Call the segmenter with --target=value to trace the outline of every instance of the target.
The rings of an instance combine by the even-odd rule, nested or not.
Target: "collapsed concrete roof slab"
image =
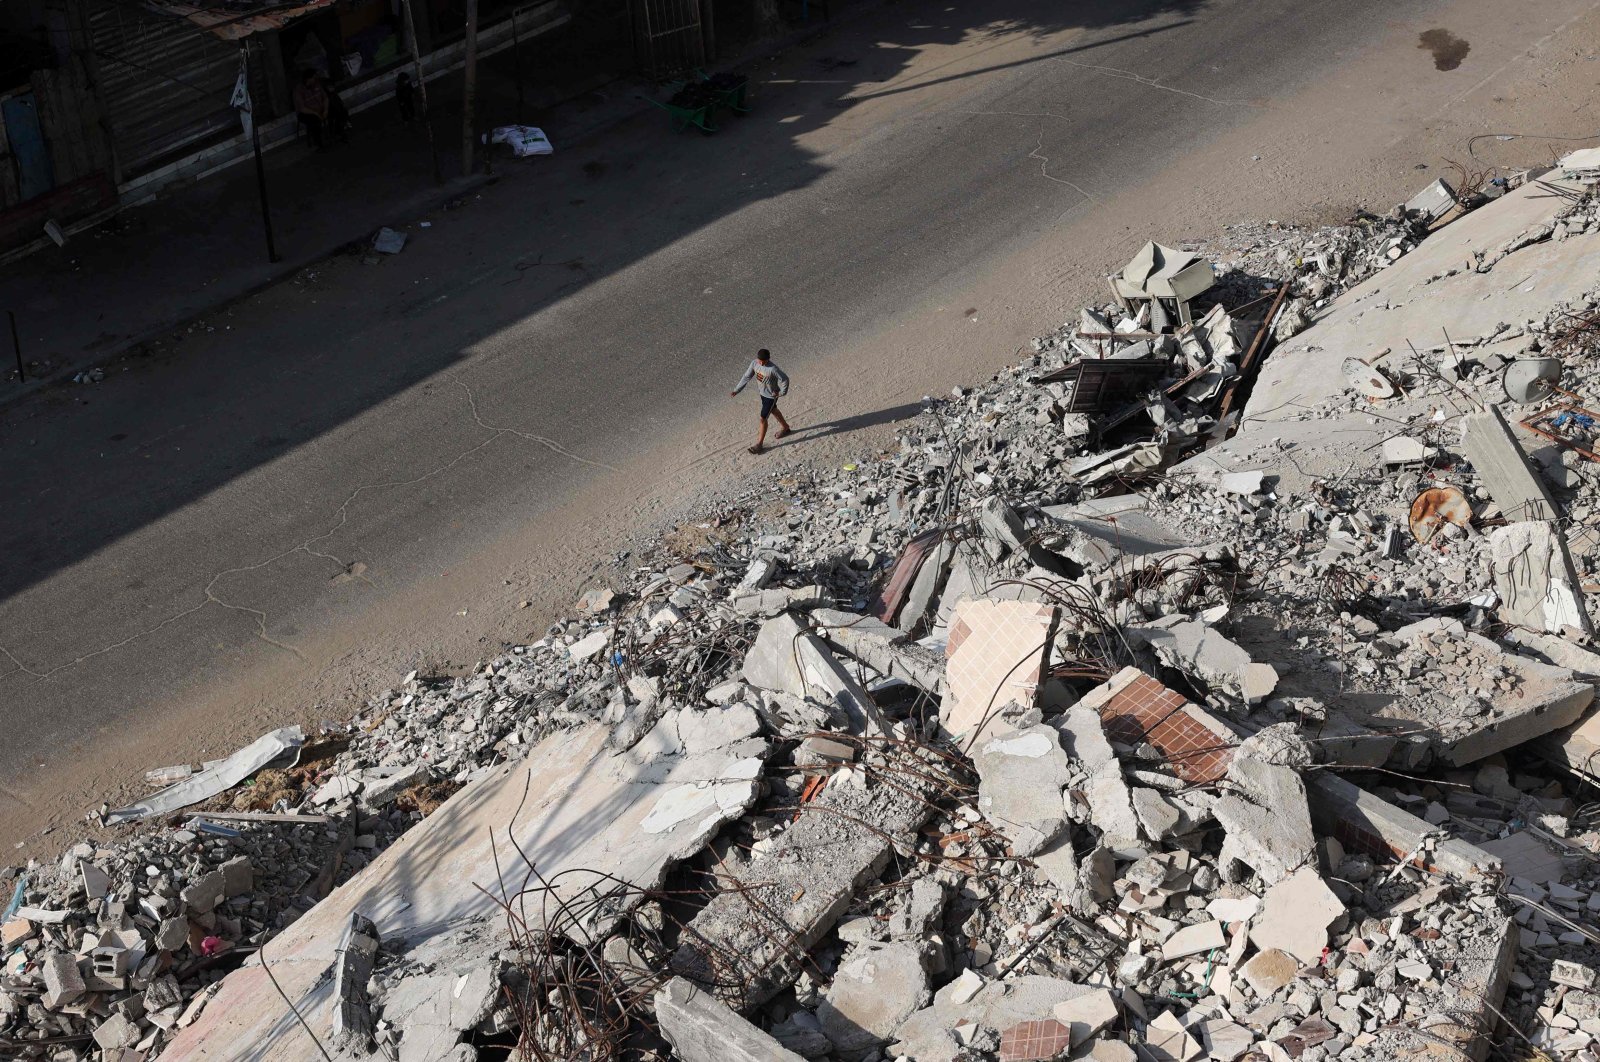
[[[1492,209],[1477,211],[1440,230],[1407,255],[1341,295],[1311,329],[1279,346],[1269,358],[1244,410],[1244,418],[1234,444],[1243,453],[1267,435],[1282,435],[1281,422],[1293,420],[1301,409],[1346,391],[1341,365],[1347,357],[1367,359],[1379,350],[1408,351],[1408,341],[1421,345],[1442,342],[1444,329],[1458,339],[1490,334],[1500,322],[1537,319],[1558,302],[1583,297],[1600,273],[1600,234],[1592,233],[1522,247],[1489,273],[1461,268],[1479,253],[1490,256],[1531,230],[1547,224],[1570,205],[1567,199],[1532,183],[1501,197]],[[1326,437],[1330,424],[1326,420],[1311,425]],[[1506,271],[1513,262],[1516,284],[1508,283]]]
[[[745,810],[754,799],[756,783],[748,762],[766,754],[766,742],[745,740],[721,751],[663,758],[642,766],[605,749],[606,727],[594,724],[548,737],[522,761],[502,767],[468,785],[270,943],[263,952],[279,985],[314,1029],[328,1029],[334,1002],[329,971],[353,912],[369,917],[386,940],[422,941],[487,921],[503,937],[503,914],[494,896],[521,888],[534,870],[566,897],[590,887],[613,891],[606,874],[643,890],[659,885],[669,865],[699,850],[724,820]],[[162,1055],[178,1062],[313,1062],[322,1056],[271,984],[258,956],[224,979],[220,993]],[[684,794],[735,781],[749,794],[741,803],[724,799],[667,825],[661,822],[664,806],[681,804]],[[535,897],[518,911],[535,925],[554,914],[553,904]],[[613,915],[625,913],[629,903],[620,896]],[[656,833],[644,827],[651,815],[658,816]]]
[[[1399,726],[1426,740],[1436,758],[1447,764],[1462,765],[1514,747],[1574,723],[1594,700],[1594,685],[1576,680],[1571,671],[1509,652],[1488,639],[1468,631],[1458,621],[1434,618],[1417,622],[1397,631],[1395,637],[1431,654],[1436,647],[1449,645],[1453,655],[1489,660],[1516,678],[1516,688],[1510,692],[1498,691],[1463,711],[1456,703],[1462,687],[1447,681],[1420,698],[1396,698],[1358,720],[1372,726]]]

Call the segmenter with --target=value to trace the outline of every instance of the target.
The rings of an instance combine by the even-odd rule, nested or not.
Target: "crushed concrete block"
[[[870,696],[838,661],[819,638],[812,634],[792,615],[784,614],[765,621],[744,660],[743,676],[747,682],[762,689],[817,699],[836,708],[855,734],[887,735],[887,723]]]
[[[58,1010],[73,1003],[83,996],[86,989],[76,956],[59,952],[52,952],[43,959],[41,967],[45,990],[42,1001],[47,1009]]]
[[[1293,955],[1275,948],[1268,948],[1259,951],[1239,968],[1239,974],[1261,998],[1269,997],[1293,980],[1303,964]]]
[[[1286,952],[1307,964],[1319,961],[1328,941],[1328,930],[1345,912],[1345,907],[1323,881],[1316,868],[1304,867],[1269,888],[1264,895],[1261,913],[1252,921],[1249,932],[1250,941],[1261,950],[1275,949]]]
[[[899,1027],[911,1014],[925,1006],[931,997],[921,943],[893,942],[882,945],[858,945],[845,956],[835,973],[833,982],[816,1012],[824,1034],[841,1053],[863,1053],[890,1041]]]
[[[1219,477],[1217,488],[1224,492],[1248,497],[1260,493],[1262,489],[1264,474],[1257,470],[1226,473]]]
[[[972,758],[980,780],[978,809],[1011,843],[1016,856],[1029,857],[1044,849],[1068,827],[1062,794],[1071,779],[1067,758],[1054,727],[1039,724],[1026,728],[979,739]]]
[[[673,1047],[681,1062],[804,1062],[801,1056],[785,1048],[770,1036],[737,1014],[713,994],[703,990],[681,977],[673,977],[654,997],[655,1014],[662,1034]]]
[[[1271,695],[1278,682],[1277,672],[1271,665],[1254,662],[1246,651],[1202,621],[1174,617],[1146,626],[1130,626],[1126,632],[1134,643],[1148,645],[1162,662],[1197,678],[1210,686],[1242,698],[1249,704],[1259,703]]]
[[[776,588],[740,593],[729,600],[735,611],[742,615],[765,618],[772,618],[791,610],[803,610],[832,601],[825,588],[813,585],[799,588]]]
[[[335,957],[334,972],[334,1001],[331,1018],[330,1040],[339,1050],[363,1054],[371,1049],[374,1029],[373,1016],[367,985],[375,964],[380,942],[377,929],[371,921],[358,913],[353,913]]]
[[[1135,844],[1139,837],[1139,821],[1133,809],[1131,794],[1122,774],[1121,765],[1107,738],[1100,715],[1092,708],[1080,703],[1055,721],[1068,752],[1081,762],[1090,777],[1083,790],[1091,823],[1102,832],[1103,843],[1112,847]]]
[[[1550,971],[1550,980],[1556,984],[1587,991],[1591,991],[1600,986],[1600,974],[1594,969],[1574,961],[1557,959],[1553,962]]]
[[[32,938],[36,933],[36,927],[32,921],[18,918],[6,922],[0,926],[0,949],[9,952],[12,947]]]
[[[224,893],[226,898],[232,898],[254,891],[254,869],[249,856],[241,855],[223,862],[218,869],[224,874]]]
[[[1553,521],[1559,518],[1559,511],[1515,437],[1498,406],[1490,405],[1484,412],[1471,414],[1462,419],[1462,452],[1472,464],[1484,486],[1509,521]]]
[[[143,1035],[138,1025],[122,1013],[115,1013],[94,1029],[93,1038],[95,1042],[103,1051],[114,1052],[124,1048],[132,1047],[139,1042]]]
[[[1565,628],[1573,628],[1592,635],[1594,627],[1586,610],[1578,576],[1563,536],[1554,524],[1538,521],[1521,521],[1495,529],[1489,536],[1496,590],[1500,598],[1499,614],[1506,622],[1550,633],[1559,633]]]
[[[226,897],[226,876],[220,869],[208,872],[180,891],[180,899],[188,910],[203,915],[213,910]]]
[[[832,781],[802,811],[797,821],[777,837],[775,847],[756,856],[742,878],[745,887],[719,893],[684,927],[679,948],[670,962],[673,971],[699,984],[715,985],[725,1001],[740,1010],[760,1004],[794,981],[811,948],[842,915],[862,884],[881,873],[896,845],[907,845],[930,813],[915,772],[926,770],[919,765],[890,785],[838,785]]]
[[[1007,728],[999,718],[999,711],[1011,702],[1030,708],[1035,702],[1059,612],[1055,607],[1036,603],[977,599],[962,602],[955,611],[946,647],[946,678],[948,693],[940,708],[941,723],[952,735],[961,738]]]

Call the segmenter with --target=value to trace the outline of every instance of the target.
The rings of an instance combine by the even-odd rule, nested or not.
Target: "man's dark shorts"
[[[760,418],[764,420],[768,419],[776,405],[777,399],[763,396],[761,400],[760,411]]]

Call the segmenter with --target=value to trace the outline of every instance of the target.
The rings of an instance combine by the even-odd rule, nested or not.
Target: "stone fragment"
[[[1071,1032],[1071,1046],[1075,1047],[1109,1028],[1120,1016],[1115,996],[1109,990],[1101,989],[1058,1004],[1053,1009],[1054,1018],[1068,1027]]]
[[[978,809],[1011,842],[1016,856],[1029,857],[1045,848],[1067,828],[1067,821],[1062,793],[1070,780],[1067,756],[1053,727],[1040,724],[979,739],[972,757],[980,780]]]
[[[137,1044],[143,1035],[137,1025],[122,1013],[114,1013],[111,1017],[97,1026],[93,1034],[94,1041],[103,1051],[112,1052]]]
[[[1157,790],[1144,787],[1134,787],[1131,791],[1132,804],[1145,836],[1154,841],[1163,841],[1174,835],[1183,821],[1183,815]]]
[[[1286,952],[1273,948],[1269,948],[1260,951],[1245,962],[1238,973],[1260,997],[1270,997],[1294,979],[1302,965],[1298,959]]]
[[[785,1048],[770,1036],[739,1015],[709,992],[702,990],[680,977],[675,977],[655,994],[654,1003],[657,1021],[662,1034],[673,1047],[680,1062],[803,1062],[801,1056]]]
[[[1120,762],[1107,739],[1100,715],[1093,709],[1080,704],[1072,708],[1056,722],[1067,750],[1090,775],[1083,792],[1091,823],[1102,831],[1104,843],[1112,847],[1135,844],[1139,837],[1139,821],[1133,810],[1131,794],[1122,774]]]
[[[1228,769],[1228,779],[1235,787],[1218,799],[1212,809],[1225,832],[1221,858],[1224,864],[1235,859],[1251,867],[1269,884],[1274,884],[1313,859],[1315,843],[1305,789],[1298,770],[1261,760],[1241,746],[1240,753],[1233,757]]]
[[[226,896],[226,875],[220,870],[214,870],[202,876],[180,891],[180,898],[187,909],[198,914],[205,914],[213,911]]]
[[[1256,663],[1245,650],[1202,621],[1175,615],[1148,625],[1127,627],[1126,634],[1137,643],[1149,646],[1164,663],[1196,678],[1219,690],[1241,698],[1251,704],[1259,703],[1271,695],[1278,682],[1277,671],[1269,665]]]
[[[1184,1026],[1174,1012],[1169,1010],[1163,1012],[1150,1022],[1146,1030],[1145,1051],[1156,1062],[1192,1062],[1201,1056],[1203,1048]]]
[[[1276,949],[1286,952],[1306,964],[1318,962],[1328,942],[1328,928],[1344,914],[1345,908],[1324,882],[1315,868],[1307,865],[1268,889],[1264,895],[1262,912],[1251,923],[1249,934],[1251,942],[1261,950]]]
[[[890,1041],[901,1024],[913,1013],[927,1004],[931,996],[920,943],[892,942],[884,945],[858,944],[846,956],[835,973],[834,979],[816,1013],[824,1034],[841,1053],[858,1054]]]
[[[1220,921],[1210,921],[1183,927],[1162,941],[1162,959],[1167,962],[1193,955],[1204,953],[1224,947],[1227,941],[1224,924]]]

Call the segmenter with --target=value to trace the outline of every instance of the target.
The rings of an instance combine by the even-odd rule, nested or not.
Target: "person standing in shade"
[[[749,453],[756,454],[763,453],[769,416],[777,418],[779,429],[774,438],[781,439],[791,433],[791,428],[777,407],[778,400],[787,394],[790,386],[789,378],[771,359],[770,351],[764,348],[759,350],[730,396],[737,396],[753,379],[758,381],[761,398],[759,435],[755,445],[749,447]]]

